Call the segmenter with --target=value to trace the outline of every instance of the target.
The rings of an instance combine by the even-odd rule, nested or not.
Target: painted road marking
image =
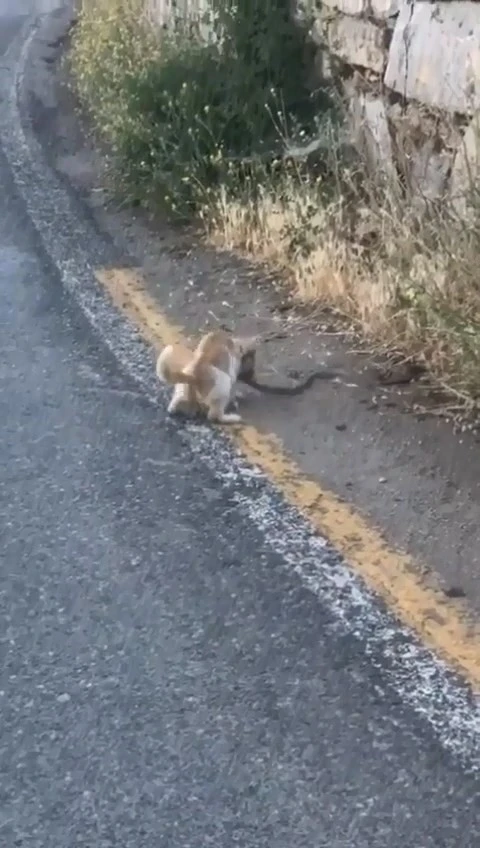
[[[381,598],[401,621],[410,628],[431,648],[466,678],[475,690],[480,691],[480,626],[472,621],[465,603],[450,600],[423,581],[411,557],[388,546],[379,532],[349,505],[303,473],[293,460],[285,454],[279,441],[274,434],[264,434],[249,424],[223,430],[250,463],[260,468],[293,506],[306,516],[317,532],[327,538],[370,589]],[[105,287],[117,308],[121,309],[136,326],[146,341],[157,349],[171,343],[186,341],[181,327],[172,323],[147,291],[141,272],[129,267],[95,271],[97,280]]]

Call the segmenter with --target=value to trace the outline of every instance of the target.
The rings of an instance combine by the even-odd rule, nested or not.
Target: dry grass
[[[407,201],[399,186],[376,185],[361,166],[356,172],[344,172],[327,198],[321,181],[315,180],[296,170],[256,190],[254,195],[231,196],[221,187],[209,216],[208,237],[217,247],[240,251],[255,261],[264,262],[281,273],[300,302],[332,307],[368,339],[408,356],[422,360],[441,383],[473,404],[480,396],[480,280],[477,269],[480,258],[480,221],[471,215],[468,226],[457,215],[454,208],[445,203],[440,208]]]

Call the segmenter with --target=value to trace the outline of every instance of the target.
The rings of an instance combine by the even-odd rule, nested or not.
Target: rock
[[[395,167],[392,146],[385,105],[381,98],[368,95],[361,92],[354,92],[351,97],[350,104],[350,113],[352,118],[354,135],[358,148],[366,153],[367,161],[372,169],[382,168],[387,175],[395,176]]]
[[[403,0],[322,0],[322,6],[337,10],[347,15],[358,16],[372,17],[379,20],[383,20],[397,14]]]
[[[416,3],[402,5],[394,29],[384,80],[386,86],[405,97],[453,113],[471,114],[475,110],[480,108],[480,4],[463,0],[449,3]]]
[[[320,28],[320,44],[325,38],[331,54],[351,65],[367,68],[379,74],[383,73],[387,56],[385,48],[385,29],[371,21],[345,16],[341,16],[322,21],[319,18],[315,25]]]
[[[472,206],[472,192],[479,186],[480,170],[480,113],[477,113],[467,128],[455,155],[450,182],[450,196],[459,215],[468,216],[468,208]]]

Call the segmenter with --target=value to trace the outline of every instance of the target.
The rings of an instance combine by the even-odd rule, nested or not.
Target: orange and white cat
[[[236,381],[241,368],[242,358],[246,353],[255,350],[258,342],[257,338],[239,337],[233,336],[223,330],[217,330],[209,333],[202,338],[193,352],[181,344],[167,345],[157,359],[156,372],[161,381],[175,386],[168,408],[170,415],[182,409],[189,409],[200,406],[206,409],[208,420],[222,423],[240,423],[242,418],[236,413],[226,412],[228,405],[240,396],[236,388]]]

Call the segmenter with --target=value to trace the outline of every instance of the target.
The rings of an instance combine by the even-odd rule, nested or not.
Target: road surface
[[[382,678],[382,669],[373,665],[360,641],[340,635],[330,624],[329,610],[288,569],[198,457],[193,456],[159,409],[128,379],[63,290],[15,193],[5,160],[0,153],[0,414],[2,430],[0,492],[0,845],[39,848],[201,848],[274,848],[474,848],[480,841],[479,778],[444,748],[432,729]],[[1,5],[0,48],[6,50],[22,19]]]

